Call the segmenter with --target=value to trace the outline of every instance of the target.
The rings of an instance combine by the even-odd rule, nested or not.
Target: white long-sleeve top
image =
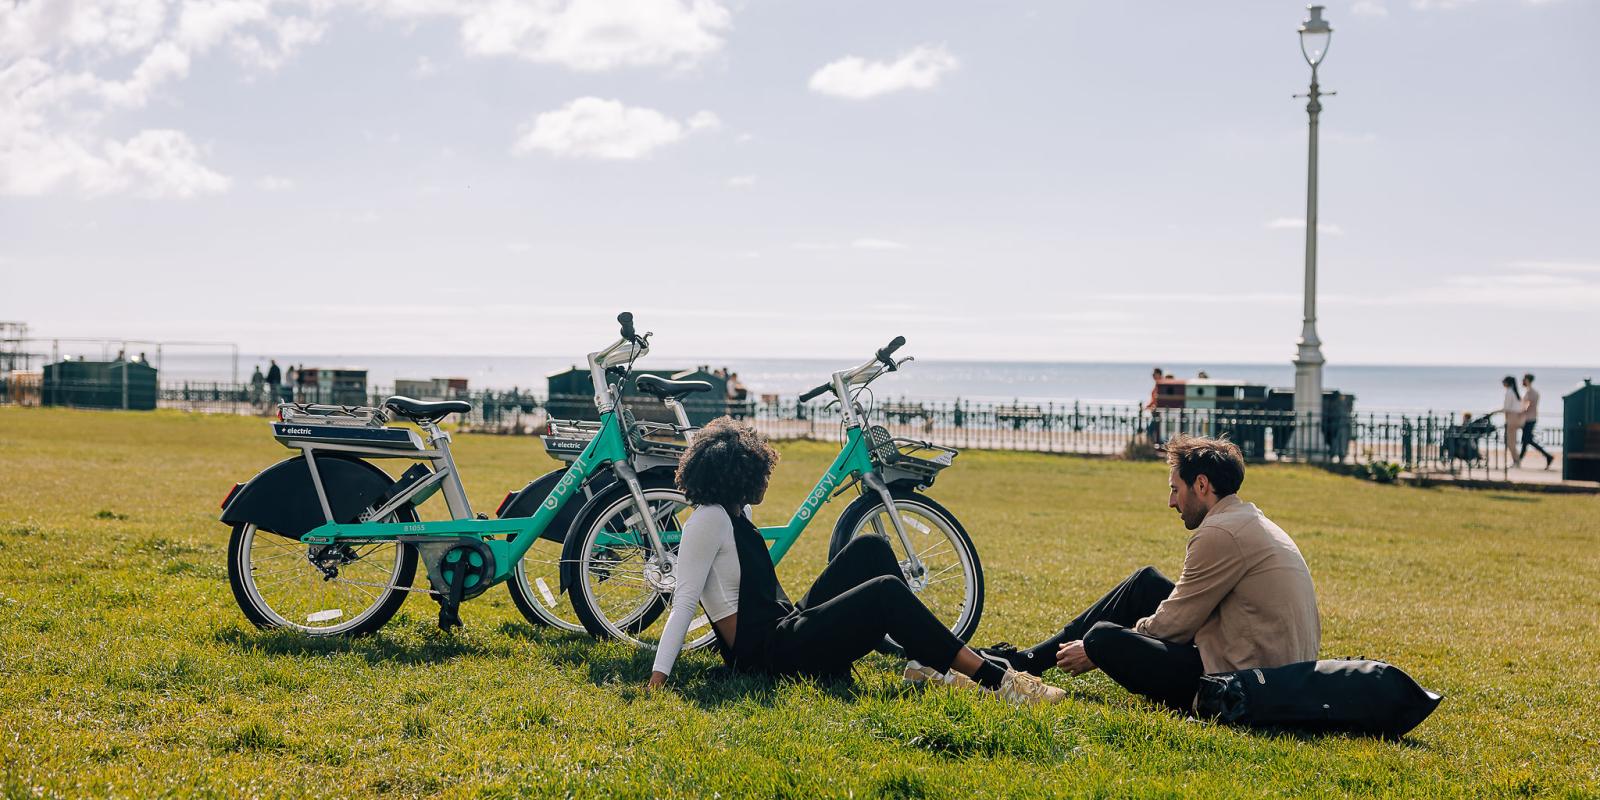
[[[1523,401],[1518,396],[1514,389],[1508,387],[1505,392],[1503,403],[1503,410],[1508,420],[1511,420],[1522,413]]]
[[[714,623],[737,612],[741,571],[735,544],[732,520],[724,508],[716,505],[696,506],[684,525],[675,567],[676,586],[668,618],[660,639],[653,667],[654,671],[669,675],[680,652],[697,608],[703,606],[710,621]],[[749,517],[749,507],[745,506],[744,514]]]

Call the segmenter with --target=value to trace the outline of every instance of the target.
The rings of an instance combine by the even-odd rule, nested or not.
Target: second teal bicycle
[[[863,365],[833,373],[829,381],[800,396],[801,403],[829,393],[839,402],[844,433],[841,451],[785,524],[761,528],[775,564],[783,558],[830,499],[851,491],[857,495],[835,523],[829,547],[830,558],[855,536],[872,535],[889,539],[907,580],[923,602],[963,640],[969,639],[980,623],[984,594],[982,566],[969,534],[951,512],[923,492],[953,460],[959,451],[929,443],[891,437],[885,428],[870,424],[859,396],[874,380],[912,360],[893,358],[905,339],[899,336]],[[667,605],[676,586],[673,574],[680,531],[692,509],[676,487],[657,485],[641,489],[647,512],[642,514],[636,496],[617,496],[609,502],[590,503],[570,528],[563,555],[564,579],[575,612],[592,635],[629,641],[653,650],[666,622],[658,612]],[[690,625],[685,648],[709,645],[714,633],[703,614]]]

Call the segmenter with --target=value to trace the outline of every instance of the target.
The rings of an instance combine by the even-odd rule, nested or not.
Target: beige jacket
[[[1306,562],[1290,537],[1252,505],[1231,494],[1216,503],[1189,539],[1181,575],[1171,595],[1151,615],[1136,622],[1135,631],[1167,641],[1196,643],[1207,673],[1276,666],[1318,658],[1320,624],[1314,587]]]

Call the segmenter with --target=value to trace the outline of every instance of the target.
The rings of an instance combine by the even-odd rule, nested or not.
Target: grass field
[[[1062,706],[1017,710],[975,694],[901,688],[894,660],[876,655],[859,664],[853,687],[714,679],[712,654],[686,655],[669,693],[644,694],[649,662],[621,646],[529,627],[500,588],[465,606],[466,630],[446,635],[433,628],[434,603],[415,597],[379,635],[356,641],[318,641],[250,628],[232,602],[223,561],[228,531],[214,519],[229,485],[286,456],[259,420],[214,416],[0,408],[0,795],[8,796],[650,796],[869,797],[1267,795],[1600,796],[1600,498],[1380,486],[1295,466],[1254,469],[1242,491],[1296,538],[1314,572],[1323,612],[1323,656],[1384,658],[1447,697],[1440,709],[1404,742],[1254,734],[1184,719],[1133,699],[1101,676],[1046,676],[1070,692]],[[1165,466],[1023,454],[967,452],[932,490],[972,531],[987,571],[987,608],[976,642],[1039,639],[1132,569],[1148,563],[1176,575],[1186,533],[1165,503]],[[505,492],[553,466],[534,439],[460,436],[456,448],[474,504],[491,510]],[[784,444],[784,459],[758,523],[787,517],[831,454],[822,444]],[[778,570],[793,595],[819,570],[838,500]]]

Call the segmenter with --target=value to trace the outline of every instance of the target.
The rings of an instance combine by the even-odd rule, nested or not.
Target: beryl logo
[[[569,469],[541,505],[548,510],[555,510],[559,504],[560,500],[579,482],[580,478],[577,469]]]
[[[829,472],[822,480],[798,510],[797,515],[802,520],[807,520],[827,497],[836,483],[836,476]]]

